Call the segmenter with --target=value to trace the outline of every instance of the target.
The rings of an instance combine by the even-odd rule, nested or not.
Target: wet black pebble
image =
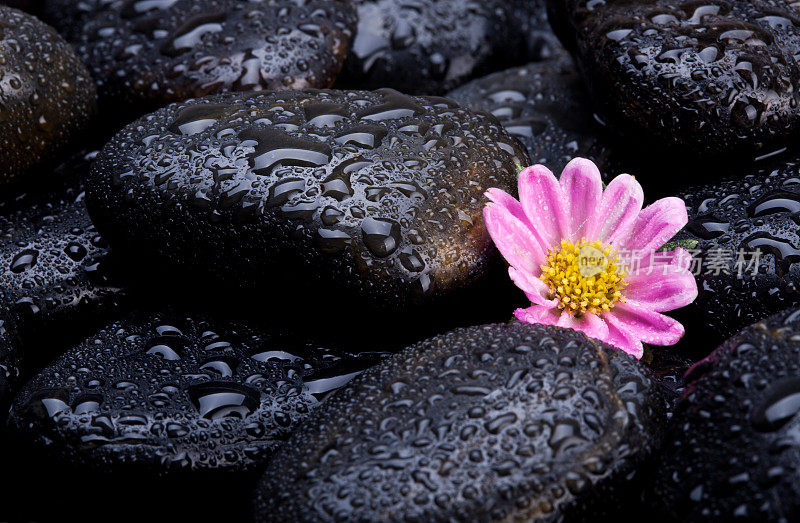
[[[6,314],[4,318],[0,319],[0,409],[6,410],[10,399],[10,393],[19,379],[21,372],[21,342],[17,325],[14,317]],[[0,418],[6,418],[4,413]]]
[[[380,358],[378,353],[354,355],[326,348],[281,333],[261,330],[231,321],[170,312],[164,313],[137,313],[107,326],[73,348],[32,379],[15,398],[9,417],[9,428],[16,437],[32,443],[59,461],[81,466],[84,471],[145,471],[155,476],[192,471],[248,471],[263,465],[273,451],[311,410],[337,389]]]
[[[16,8],[35,15],[38,15],[42,7],[43,0],[2,0],[0,4],[6,5],[10,7]]]
[[[690,221],[679,237],[696,240],[694,272],[697,276],[699,295],[691,309],[698,312],[694,319],[718,334],[716,344],[753,322],[800,302],[800,228],[800,161],[783,159],[777,162],[777,166],[765,166],[742,178],[688,189],[679,194],[686,203]]]
[[[666,446],[654,468],[656,479],[653,493],[663,504],[663,510],[654,504],[654,513],[670,515],[679,521],[797,521],[800,516],[800,499],[797,495],[797,486],[800,479],[800,363],[800,311],[789,310],[752,325],[728,340],[696,367],[689,376],[690,383],[676,409]]]
[[[67,0],[41,0],[41,19],[55,28],[70,42],[74,42],[80,36],[83,25],[93,17],[106,10],[119,9],[127,0],[83,0],[79,1]]]
[[[12,8],[0,5],[0,66],[3,70],[0,85],[0,171],[0,184],[6,183],[45,161],[54,159],[88,124],[96,109],[96,94],[94,84],[86,68],[69,45],[51,28],[32,16]]]
[[[611,154],[611,145],[607,137],[609,133],[594,116],[584,84],[571,58],[563,51],[551,59],[496,73],[472,81],[448,93],[448,97],[473,110],[489,112],[498,118],[508,132],[520,140],[526,147],[533,162],[544,164],[558,175],[571,159],[578,156],[590,159],[597,164],[604,176],[616,175],[609,161]]]
[[[62,12],[67,12],[65,32],[75,43],[78,53],[89,66],[97,82],[102,101],[111,104],[133,104],[142,113],[168,103],[225,91],[243,91],[267,89],[294,89],[330,86],[339,72],[347,55],[356,23],[355,9],[345,0],[260,0],[244,2],[237,0],[119,0],[111,2],[89,2],[57,1],[49,3],[54,17],[60,17]]]
[[[516,32],[521,33],[527,45],[526,59],[531,61],[535,61],[552,58],[563,50],[562,44],[552,30],[547,15],[546,0],[509,0],[504,4],[511,8],[511,24],[506,29],[509,33]]]
[[[629,137],[653,147],[668,147],[680,152],[726,157],[732,154],[750,154],[776,143],[787,143],[796,136],[800,123],[800,67],[796,58],[800,52],[800,11],[796,4],[771,0],[636,0],[621,2],[590,0],[549,0],[552,20],[569,47],[574,46],[595,102],[604,115],[626,129]]]
[[[0,202],[0,339],[4,330],[25,341],[33,353],[25,355],[32,361],[46,361],[53,356],[62,339],[70,333],[75,332],[113,310],[123,298],[124,290],[118,278],[111,273],[107,246],[94,227],[85,208],[83,187],[80,179],[87,171],[95,152],[77,155],[57,168],[55,175],[61,182],[44,190],[32,190]],[[0,341],[0,366],[3,359],[19,360],[18,346]],[[10,350],[5,359],[3,353]]]
[[[637,468],[651,452],[662,422],[661,396],[635,359],[574,331],[549,326],[517,324],[484,326],[461,329],[421,342],[362,374],[317,411],[276,455],[264,474],[256,499],[256,521],[383,520],[437,521],[472,520],[531,520],[554,521],[601,517],[627,506],[626,487],[636,482]]]
[[[514,192],[517,166],[528,164],[527,153],[492,117],[470,112],[443,98],[409,97],[389,89],[377,91],[303,91],[220,95],[164,108],[126,127],[101,151],[89,177],[87,203],[94,221],[114,247],[161,270],[168,265],[180,267],[183,278],[198,276],[208,288],[230,286],[250,288],[255,284],[287,298],[304,296],[326,312],[335,312],[346,296],[361,296],[356,309],[364,311],[373,304],[395,309],[461,289],[485,273],[494,251],[483,221],[484,191],[493,186]]]
[[[541,1],[522,2],[458,0],[357,0],[359,22],[351,53],[346,64],[347,82],[358,88],[392,87],[405,92],[425,94],[440,94],[461,84],[473,77],[527,61],[548,53],[554,46],[549,34],[544,5]]]

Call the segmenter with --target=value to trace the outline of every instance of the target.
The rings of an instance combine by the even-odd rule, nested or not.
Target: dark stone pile
[[[800,2],[763,0],[8,0],[0,5],[0,451],[4,482],[0,521],[590,521],[612,519],[793,521],[799,519],[800,412],[800,232]],[[483,216],[492,187],[516,197],[519,170],[540,162],[557,174],[576,156],[595,161],[605,183],[624,171],[637,177],[647,201],[677,195],[686,202],[689,224],[675,238],[695,254],[697,302],[676,312],[687,333],[675,347],[645,347],[642,361],[573,329],[507,321],[533,298],[517,289],[487,230]],[[643,235],[657,234],[636,222]]]

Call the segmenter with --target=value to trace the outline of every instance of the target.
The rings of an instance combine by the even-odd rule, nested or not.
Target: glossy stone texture
[[[119,279],[111,274],[108,248],[94,227],[85,208],[83,187],[80,179],[87,171],[94,153],[80,154],[55,169],[55,177],[61,181],[43,190],[31,189],[27,192],[0,202],[0,364],[20,362],[19,343],[5,343],[20,337],[29,342],[31,354],[26,355],[34,360],[51,358],[60,340],[112,310],[124,294]],[[8,377],[13,381],[17,373],[11,370]]]
[[[534,59],[529,53],[543,54],[554,45],[544,40],[549,33],[543,1],[459,0],[357,0],[359,24],[351,53],[346,64],[347,81],[357,88],[393,87],[404,92],[424,94],[440,94],[459,85],[475,76]],[[533,27],[539,21],[542,27]]]
[[[561,52],[551,59],[496,73],[472,81],[448,93],[448,97],[473,110],[489,112],[499,119],[507,131],[521,141],[526,147],[533,163],[544,164],[558,175],[571,159],[578,156],[590,159],[596,163],[607,181],[620,172],[614,172],[610,165],[611,147],[607,137],[609,133],[594,116],[583,82],[571,58],[565,52]]]
[[[263,464],[275,448],[325,396],[377,360],[377,354],[350,355],[275,333],[220,319],[170,312],[166,313],[138,313],[109,325],[70,350],[30,381],[15,398],[9,418],[9,428],[18,437],[32,441],[60,460],[99,470],[144,470],[156,475],[192,470],[230,470],[243,472]]]
[[[277,454],[266,470],[256,496],[256,521],[410,520],[417,521],[583,520],[607,516],[616,510],[626,510],[625,487],[636,483],[637,469],[653,448],[662,421],[661,398],[654,384],[632,357],[574,331],[551,326],[495,324],[456,330],[414,345],[355,379],[313,415]]]
[[[697,240],[695,270],[697,277],[699,296],[690,307],[700,315],[692,313],[705,328],[709,327],[724,339],[745,326],[792,305],[800,303],[800,264],[800,184],[800,162],[796,159],[781,159],[774,165],[765,166],[744,177],[705,186],[696,186],[678,194],[686,203],[690,221],[680,236]]]
[[[650,147],[671,148],[679,152],[726,157],[732,154],[751,154],[775,143],[788,143],[798,135],[800,90],[800,8],[796,3],[779,0],[635,0],[617,1],[595,0],[548,0],[554,23],[570,48],[574,47],[596,104],[604,115],[626,129],[629,138],[644,142]]]
[[[485,270],[494,250],[482,217],[485,190],[493,186],[514,192],[517,166],[529,164],[525,151],[491,116],[474,114],[443,98],[413,98],[391,90],[371,91],[309,91],[226,94],[169,106],[125,127],[100,153],[89,177],[87,200],[93,219],[112,244],[134,259],[155,259],[159,271],[169,265],[181,267],[183,277],[201,275],[212,286],[262,287],[278,293],[290,287],[287,297],[304,295],[306,288],[329,304],[334,290],[365,298],[357,306],[400,307],[459,289],[477,279]]]
[[[12,316],[5,315],[4,319],[0,319],[0,407],[5,411],[8,402],[10,398],[10,393],[20,375],[21,357],[21,342],[17,326],[15,320]]]
[[[0,4],[6,5],[10,7],[16,8],[24,11],[38,16],[39,12],[41,9],[43,0],[2,0]]]
[[[52,159],[87,126],[96,109],[96,94],[94,84],[87,70],[69,45],[51,28],[32,16],[0,4],[0,184],[5,184],[44,161]]]
[[[41,19],[58,30],[68,41],[73,42],[80,36],[84,24],[93,17],[102,12],[120,8],[127,0],[83,0],[79,1],[69,0],[41,0]]]
[[[32,190],[0,203],[0,299],[4,305],[12,307],[22,315],[53,314],[63,309],[79,307],[82,302],[95,302],[101,295],[113,293],[117,289],[115,285],[108,286],[108,276],[103,270],[108,250],[90,220],[84,204],[84,192],[79,177],[87,171],[89,161],[97,151],[79,159],[79,172],[64,173],[69,177],[62,186],[49,191],[39,192]],[[61,172],[74,167],[64,164]]]
[[[800,311],[789,310],[750,326],[727,341],[696,367],[689,376],[690,384],[677,406],[665,449],[655,467],[655,496],[663,502],[663,508],[653,505],[654,513],[668,514],[679,521],[797,521],[800,516],[800,500],[798,493],[800,474],[800,357]]]
[[[511,25],[504,29],[509,34],[516,32],[521,33],[527,45],[527,51],[524,55],[526,60],[535,61],[552,58],[563,50],[562,45],[552,30],[547,16],[546,0],[507,0],[503,5],[511,8]]]
[[[330,86],[339,72],[349,49],[356,22],[355,9],[345,0],[163,0],[103,1],[88,2],[52,1],[51,10],[68,12],[81,27],[73,37],[79,54],[89,66],[98,84],[100,93],[107,104],[133,104],[142,109],[154,109],[167,103],[224,91],[243,91],[267,89],[295,89]]]

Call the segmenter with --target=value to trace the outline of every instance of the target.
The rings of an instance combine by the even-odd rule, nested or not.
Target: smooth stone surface
[[[655,478],[654,495],[664,506],[653,505],[653,512],[672,517],[679,521],[796,521],[800,515],[800,498],[798,494],[800,473],[800,403],[800,311],[790,310],[750,326],[727,341],[696,367],[689,376],[690,384],[677,406],[665,447],[654,469]]]
[[[552,58],[563,50],[562,44],[552,30],[547,15],[546,0],[509,0],[504,4],[511,7],[511,25],[506,28],[506,32],[520,32],[525,39],[527,44],[526,60],[533,61]]]
[[[654,381],[660,387],[664,400],[668,418],[671,417],[673,407],[685,389],[686,383],[684,376],[686,372],[699,358],[708,354],[708,348],[699,356],[693,355],[698,352],[696,348],[698,333],[691,331],[675,345],[666,347],[652,346],[645,346],[643,357],[640,361],[650,372]]]
[[[495,73],[472,81],[448,93],[447,97],[473,110],[489,112],[499,119],[506,130],[525,145],[533,162],[545,165],[558,175],[573,157],[585,157],[596,163],[607,181],[617,174],[610,164],[611,146],[607,137],[608,132],[594,116],[584,84],[571,58],[563,51],[556,56],[547,60]]]
[[[780,159],[776,163],[755,170],[747,176],[710,185],[693,187],[678,194],[686,203],[690,221],[679,237],[697,240],[695,267],[699,296],[690,307],[695,320],[718,335],[716,344],[750,324],[800,302],[800,264],[800,228],[800,161],[796,159]],[[761,256],[752,255],[759,249]]]
[[[337,308],[344,297],[360,297],[353,309],[398,308],[462,289],[485,273],[495,251],[483,222],[484,191],[495,186],[514,193],[517,166],[529,164],[526,152],[492,117],[470,112],[443,98],[408,97],[392,90],[372,91],[302,91],[220,95],[162,109],[126,127],[101,151],[88,179],[87,203],[97,226],[116,248],[160,271],[179,266],[182,278],[202,277],[205,285],[251,289],[255,285],[286,297],[306,296],[324,309]]]
[[[549,326],[496,324],[456,330],[414,345],[356,378],[313,415],[273,458],[261,481],[256,500],[256,521],[408,520],[429,521],[539,520],[548,521],[595,519],[626,508],[625,488],[637,483],[637,470],[657,442],[663,413],[658,389],[633,358],[572,330]]]
[[[621,2],[586,0],[549,0],[552,21],[568,47],[574,48],[598,108],[605,117],[618,123],[630,139],[658,148],[670,148],[679,153],[719,156],[748,155],[790,142],[797,136],[800,123],[800,67],[796,58],[800,52],[800,10],[794,3],[771,0],[716,0],[704,2],[681,0],[632,0]]]
[[[98,14],[108,10],[119,9],[127,0],[83,0],[79,1],[69,0],[41,0],[41,19],[58,30],[68,41],[73,42],[80,36],[84,24]],[[154,7],[160,5],[155,3]]]
[[[32,16],[12,8],[0,5],[0,184],[5,184],[44,161],[51,160],[86,128],[96,109],[96,92],[91,76],[69,45],[51,28]]]
[[[43,0],[2,0],[0,4],[19,9],[32,14],[37,15],[41,9]]]
[[[390,87],[409,93],[440,94],[461,84],[473,77],[545,55],[554,47],[554,41],[545,39],[549,34],[544,3],[540,1],[523,2],[458,0],[356,0],[359,22],[351,53],[345,65],[348,83],[354,87],[371,89]]]
[[[264,464],[274,449],[321,400],[379,359],[379,353],[353,355],[325,348],[282,333],[249,327],[240,323],[175,312],[158,313],[137,313],[109,325],[73,348],[32,379],[15,398],[9,418],[9,428],[16,437],[32,442],[57,460],[100,471],[146,471],[154,475],[194,471],[247,471]]]
[[[348,52],[356,23],[355,8],[343,0],[155,0],[75,2],[61,0],[48,2],[53,17],[68,16],[64,21],[66,34],[74,41],[79,54],[89,66],[98,84],[98,89],[106,105],[122,103],[134,105],[142,112],[173,102],[225,91],[243,91],[267,89],[291,89],[330,87],[341,69]]]
[[[80,177],[85,175],[97,150],[77,157],[59,168],[66,178],[62,186],[39,192],[33,189],[10,200],[0,202],[0,301],[22,315],[49,315],[61,313],[67,309],[80,307],[81,302],[99,302],[104,295],[109,295],[119,290],[118,285],[110,282],[105,267],[108,251],[107,246],[91,222],[84,203],[85,192]]]
[[[0,320],[0,407],[4,412],[10,399],[10,394],[20,375],[21,359],[21,342],[15,318],[8,316]]]
[[[51,359],[61,340],[113,310],[124,300],[125,291],[119,278],[112,273],[109,252],[106,245],[92,224],[83,200],[84,194],[80,177],[86,174],[96,152],[78,154],[55,169],[54,176],[60,182],[39,190],[32,188],[27,192],[0,202],[0,366],[7,365],[16,369],[21,357],[20,350],[28,351],[24,358],[35,361]],[[19,372],[9,370],[6,377],[13,383]],[[5,332],[20,343],[8,343]]]

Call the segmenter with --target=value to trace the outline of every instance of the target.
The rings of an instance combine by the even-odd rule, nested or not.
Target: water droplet
[[[768,432],[778,430],[792,419],[800,410],[800,378],[789,378],[778,382],[765,392],[765,399],[754,410],[751,415],[751,421],[757,430]]]
[[[81,261],[87,254],[87,250],[84,246],[79,243],[75,242],[70,242],[65,248],[64,250],[68,257],[74,261],[77,262]]]
[[[14,273],[20,273],[29,270],[36,264],[39,252],[32,249],[26,249],[14,256],[9,269]]]
[[[220,119],[230,114],[231,110],[230,106],[215,104],[201,104],[186,106],[180,110],[169,128],[172,132],[190,136],[201,132],[212,126]]]
[[[364,243],[373,254],[378,257],[385,257],[391,254],[398,248],[400,241],[400,225],[396,222],[389,219],[368,217],[362,221],[362,230]]]
[[[244,419],[259,408],[259,396],[255,390],[244,385],[230,382],[209,382],[190,386],[188,391],[193,403],[201,416],[211,420],[218,420],[230,417]]]
[[[309,138],[295,137],[275,129],[249,128],[239,133],[239,137],[244,143],[253,146],[255,151],[248,155],[253,173],[261,175],[269,175],[275,169],[279,167],[294,166],[306,167],[313,166],[321,166],[327,164],[331,158],[331,152],[329,147],[323,143]]]

